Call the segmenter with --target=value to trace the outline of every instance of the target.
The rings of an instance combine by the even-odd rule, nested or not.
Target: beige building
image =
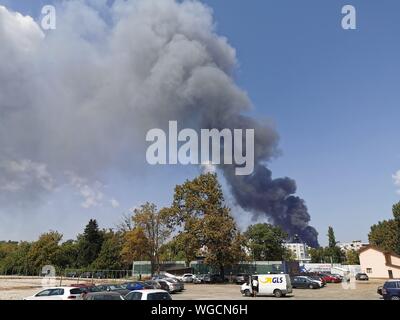
[[[400,278],[400,256],[390,252],[386,252],[374,246],[370,246],[364,247],[359,250],[360,262],[362,272],[367,274],[371,278],[384,278],[382,279]]]

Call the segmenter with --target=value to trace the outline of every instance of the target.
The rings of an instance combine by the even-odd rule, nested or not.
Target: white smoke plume
[[[305,240],[313,245],[317,244],[315,230],[308,226],[310,218],[301,199],[289,197],[297,190],[291,179],[273,180],[263,166],[276,152],[278,136],[273,127],[243,115],[252,106],[245,92],[236,85],[232,76],[237,64],[235,50],[228,44],[227,39],[216,34],[211,9],[197,1],[155,0],[118,0],[107,6],[107,1],[71,0],[61,2],[57,9],[57,30],[43,32],[34,20],[0,6],[0,148],[1,152],[0,179],[1,187],[0,206],[8,206],[11,192],[21,202],[43,197],[44,193],[59,185],[68,184],[74,185],[84,198],[83,207],[97,206],[105,198],[100,186],[92,184],[103,179],[111,171],[121,171],[128,176],[139,172],[145,161],[145,133],[152,128],[165,128],[170,120],[177,120],[183,127],[200,128],[251,128],[256,130],[256,163],[260,179],[270,179],[264,183],[256,177],[236,180],[229,168],[221,168],[239,205],[257,215],[261,214],[284,226],[291,233],[306,233]],[[64,172],[72,172],[82,180],[73,180]],[[259,193],[248,197],[246,190]],[[117,206],[117,201],[111,201],[112,206]],[[256,185],[266,188],[260,191]]]

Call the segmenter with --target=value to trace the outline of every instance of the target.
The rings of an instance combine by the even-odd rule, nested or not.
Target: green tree
[[[30,266],[39,271],[43,266],[48,265],[55,265],[58,252],[59,248],[59,244],[62,238],[61,234],[55,231],[50,231],[50,232],[42,234],[37,241],[33,243],[28,253],[27,259],[28,259]]]
[[[205,263],[218,270],[222,278],[224,279],[226,267],[234,265],[236,263],[244,260],[246,256],[244,250],[244,239],[238,231],[234,220],[230,213],[230,209],[226,207],[221,207],[213,212],[208,213],[204,218],[203,239],[203,244],[206,248]]]
[[[326,256],[325,252],[325,248],[321,247],[317,248],[311,248],[310,247],[309,252],[311,259],[311,263],[325,263]]]
[[[372,226],[370,232],[368,236],[370,244],[377,246],[383,250],[390,252],[394,252],[400,255],[400,202],[393,205],[392,209],[393,219],[381,221],[376,224]]]
[[[369,243],[378,247],[385,251],[392,252],[396,252],[397,239],[398,235],[397,228],[397,224],[395,220],[391,219],[392,220],[387,220],[381,221],[371,227],[370,232],[368,235]]]
[[[253,225],[249,226],[245,234],[247,246],[250,250],[252,259],[256,260],[273,261],[281,261],[287,254],[286,250],[283,245],[283,242],[287,239],[288,235],[287,233],[283,231],[280,227],[265,223],[260,223]]]
[[[8,248],[3,252],[3,257],[0,261],[0,268],[2,273],[9,274],[34,275],[37,275],[37,273],[29,262],[28,259],[28,254],[31,247],[31,243],[27,242],[21,242],[16,245]]]
[[[329,226],[328,231],[328,236],[329,248],[335,248],[337,244],[334,232],[333,227]]]
[[[216,174],[209,173],[201,175],[191,181],[187,180],[184,184],[176,186],[172,206],[166,210],[171,228],[179,232],[178,241],[181,245],[181,248],[185,255],[186,264],[196,258],[196,254],[201,248],[205,249],[205,258],[206,262],[219,270],[222,276],[224,274],[225,268],[239,261],[244,258],[243,245],[243,239],[237,230],[236,225],[230,213],[230,209],[224,205],[224,199],[221,186],[218,182]]]
[[[359,255],[357,251],[355,250],[350,250],[346,252],[346,259],[345,264],[352,265],[358,265],[360,264]]]
[[[99,229],[96,219],[91,219],[86,226],[83,234],[78,236],[78,262],[79,266],[83,267],[87,267],[94,262],[98,255],[101,249],[104,240],[103,233]]]
[[[121,250],[122,261],[125,266],[130,266],[134,260],[138,261],[148,259],[149,243],[142,228],[137,227],[127,232],[123,235],[123,242]]]
[[[394,217],[396,233],[395,234],[395,247],[393,251],[399,255],[400,255],[400,202],[397,203],[392,206],[392,212]]]
[[[109,231],[104,234],[104,240],[99,254],[96,259],[92,264],[92,268],[99,270],[121,270],[123,264],[121,255],[122,245],[122,239],[121,234],[112,232],[114,231]]]
[[[185,260],[186,256],[182,248],[184,247],[184,241],[185,240],[180,237],[181,234],[179,234],[161,247],[160,250],[160,260],[163,261],[180,261]]]
[[[68,240],[60,245],[57,252],[55,256],[55,262],[56,266],[60,269],[76,268],[78,267],[77,263],[78,251],[78,244],[76,241],[72,240]]]
[[[168,226],[168,217],[165,210],[158,211],[156,206],[151,203],[147,203],[136,209],[135,208],[133,218],[134,228],[143,233],[146,239],[146,243],[143,248],[145,253],[150,260],[151,264],[151,270],[152,276],[155,272],[159,272],[160,256],[160,248],[167,240],[171,234],[171,230]]]

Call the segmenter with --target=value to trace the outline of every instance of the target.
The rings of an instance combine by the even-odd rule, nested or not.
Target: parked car
[[[123,296],[117,292],[99,291],[101,292],[91,292],[85,293],[80,296],[78,300],[100,300],[104,301],[107,300],[109,301],[114,300],[112,301],[119,300],[124,300]]]
[[[342,282],[342,279],[331,274],[321,273],[318,275],[327,283],[338,283]]]
[[[333,274],[331,275],[341,280],[345,279],[344,278],[342,275],[338,274]]]
[[[92,278],[92,273],[90,272],[86,272],[82,273],[80,277],[83,278],[88,278],[86,279],[91,278]]]
[[[146,300],[159,301],[172,300],[172,298],[170,294],[166,291],[162,290],[158,290],[152,289],[154,290],[141,290],[133,291],[127,294],[124,298],[126,300]]]
[[[367,274],[363,273],[357,273],[355,277],[356,280],[367,281],[369,280],[369,278]]]
[[[139,290],[150,289],[154,289],[154,286],[145,282],[139,281],[134,281],[132,282],[128,282],[121,284],[122,287],[130,291]]]
[[[103,272],[98,272],[94,273],[93,277],[97,279],[105,279],[106,277],[105,273]]]
[[[205,283],[212,284],[223,283],[226,281],[218,274],[208,274],[204,276],[203,281]]]
[[[174,278],[168,278],[165,280],[171,281],[169,282],[175,283],[178,289],[178,291],[182,291],[186,288],[184,288],[184,283],[178,279]]]
[[[293,288],[299,288],[318,289],[322,287],[315,281],[305,276],[296,276],[291,279],[291,283]]]
[[[187,273],[182,276],[178,278],[180,280],[184,282],[185,283],[192,283],[193,281],[193,279],[194,275],[190,273]]]
[[[80,296],[82,292],[81,288],[71,287],[52,287],[54,288],[49,288],[42,290],[35,294],[35,295],[24,298],[24,300],[75,300]]]
[[[382,291],[382,295],[384,300],[400,300],[400,280],[387,280],[383,286]]]
[[[325,286],[326,285],[326,281],[322,278],[318,276],[314,276],[316,275],[312,276],[306,276],[311,280],[317,282],[319,284],[321,288]]]
[[[69,272],[64,275],[68,278],[75,278],[79,277],[79,274],[76,272]]]
[[[164,290],[170,293],[174,293],[180,291],[181,291],[181,289],[179,283],[171,281],[171,279],[170,279],[166,278],[168,279],[163,279],[157,280],[162,290]]]
[[[149,280],[144,282],[148,287],[149,285],[149,289],[161,289],[161,287],[159,283],[157,281],[153,280]]]
[[[199,284],[204,283],[204,279],[206,275],[204,274],[198,274],[200,275],[195,275],[193,278],[193,283],[195,284]]]
[[[132,290],[127,289],[122,286],[117,284],[102,284],[95,287],[100,291],[117,292],[123,296],[124,296]]]
[[[292,288],[291,281],[289,275],[285,274],[268,274],[266,275],[258,275],[249,277],[248,282],[241,285],[241,290],[240,290],[243,295],[250,296],[253,294],[253,290],[252,283],[253,277],[257,277],[258,284],[258,288],[257,295],[263,296],[268,295],[272,295],[279,298],[288,294],[292,293]]]
[[[326,286],[326,281],[320,274],[316,273],[301,273],[294,276],[306,276],[315,281],[316,281],[321,284],[321,288],[322,287]]]
[[[241,274],[237,274],[235,279],[235,283],[238,284],[243,284],[247,282],[248,282],[249,278],[249,275],[248,274],[240,273]]]
[[[157,275],[154,275],[152,278],[152,280],[157,280],[155,281],[168,278],[166,275],[161,274]]]

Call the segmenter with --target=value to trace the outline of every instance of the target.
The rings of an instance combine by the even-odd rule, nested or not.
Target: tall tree
[[[247,246],[250,250],[252,259],[256,260],[273,261],[278,261],[282,260],[287,253],[282,243],[287,239],[288,235],[287,233],[283,231],[280,227],[265,223],[258,223],[260,224],[250,225],[245,233],[245,235],[247,242]]]
[[[234,220],[230,213],[230,209],[226,207],[222,207],[205,215],[204,219],[203,240],[203,244],[206,248],[205,263],[218,270],[222,278],[224,279],[226,267],[231,266],[245,259],[244,245],[245,245],[244,239],[238,231]]]
[[[178,228],[179,235],[179,239],[186,242],[185,259],[187,263],[194,259],[196,252],[200,249],[205,247],[205,256],[206,262],[218,269],[223,276],[225,267],[233,264],[241,260],[243,256],[242,238],[237,230],[236,225],[230,213],[230,209],[224,205],[224,199],[221,186],[218,182],[216,174],[208,173],[199,176],[191,181],[187,180],[184,184],[176,186],[172,207],[167,209],[170,225],[174,228]]]
[[[336,263],[340,263],[345,260],[345,255],[342,251],[337,245],[335,234],[333,228],[334,227],[329,226],[328,231],[328,247],[326,248],[324,253],[329,260],[326,262]]]
[[[78,251],[78,244],[76,241],[72,240],[68,240],[60,245],[55,258],[55,265],[61,269],[76,268],[78,267],[77,263]]]
[[[91,219],[86,226],[83,234],[78,236],[78,248],[79,246],[78,262],[81,267],[86,267],[90,266],[90,264],[94,262],[98,255],[101,249],[103,243],[104,237],[103,239],[103,234],[99,229],[96,219]]]
[[[50,232],[42,234],[37,241],[33,243],[29,251],[27,258],[31,266],[36,270],[40,270],[43,266],[48,265],[52,265],[56,264],[56,259],[59,248],[59,244],[63,236],[59,233],[54,231],[50,231]]]
[[[124,241],[123,242],[121,251],[122,261],[125,266],[131,266],[132,262],[136,260],[137,261],[148,259],[149,246],[149,242],[145,235],[143,228],[137,227],[129,231],[124,234],[123,237]]]
[[[385,251],[392,252],[396,252],[397,240],[398,235],[397,228],[397,224],[395,220],[391,219],[387,220],[381,221],[371,227],[370,232],[368,235],[369,243],[378,247]]]
[[[121,252],[122,246],[122,239],[121,234],[114,232],[110,230],[104,234],[104,240],[99,254],[96,259],[92,264],[92,268],[99,270],[121,270],[122,266]]]
[[[144,235],[147,243],[144,247],[146,254],[150,260],[151,264],[151,273],[159,272],[160,256],[160,247],[166,242],[172,232],[168,226],[168,219],[167,212],[163,210],[158,211],[156,206],[151,203],[146,203],[139,208],[134,210],[133,220],[134,224],[134,228],[138,228]]]
[[[333,227],[329,226],[328,231],[328,236],[329,248],[335,248],[337,244],[334,232]]]
[[[397,203],[392,206],[392,211],[394,218],[396,231],[395,236],[395,245],[394,252],[400,255],[400,202]]]

